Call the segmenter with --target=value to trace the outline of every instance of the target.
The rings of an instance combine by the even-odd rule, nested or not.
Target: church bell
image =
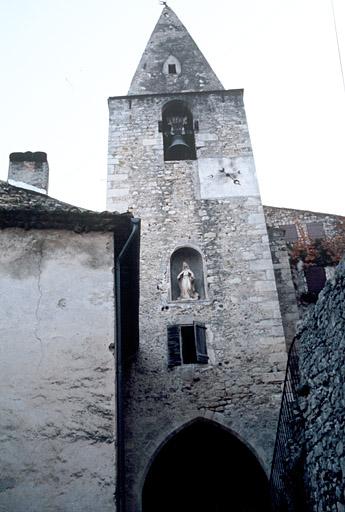
[[[172,136],[171,142],[167,150],[167,156],[169,160],[179,159],[187,159],[191,152],[191,148],[184,139],[183,135],[177,134]]]

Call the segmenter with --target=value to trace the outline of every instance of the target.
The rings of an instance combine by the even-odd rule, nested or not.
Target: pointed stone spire
[[[224,89],[221,83],[186,29],[172,9],[165,5],[161,15],[146,47],[129,89],[128,95],[166,93],[194,91],[220,90]]]

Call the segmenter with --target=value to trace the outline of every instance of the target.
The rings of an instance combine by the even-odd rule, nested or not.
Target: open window
[[[164,161],[189,160],[196,160],[196,155],[194,129],[192,113],[184,102],[176,100],[174,100],[165,105],[163,109],[162,116],[161,130],[163,135],[164,155]]]
[[[323,288],[325,284],[326,280],[326,276],[325,269],[320,266],[313,265],[306,268],[304,272],[306,279],[308,291],[312,293],[318,294]]]
[[[304,270],[307,288],[307,292],[303,293],[301,297],[302,302],[307,303],[316,303],[318,296],[320,292],[323,288],[326,282],[326,275],[325,268],[317,265],[313,265],[308,267]]]
[[[178,366],[182,364],[206,364],[208,361],[206,339],[206,328],[203,323],[194,321],[192,324],[180,325],[170,325],[167,327],[168,349],[168,367]]]
[[[169,55],[169,56],[166,60],[163,65],[163,69],[162,70],[164,74],[168,77],[172,75],[175,79],[178,75],[180,75],[182,70],[180,61],[174,56],[173,55]]]

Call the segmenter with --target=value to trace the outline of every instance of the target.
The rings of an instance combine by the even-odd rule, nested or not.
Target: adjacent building
[[[120,368],[119,343],[126,344],[128,352],[137,344],[138,328],[137,324],[139,233],[139,224],[128,214],[97,213],[79,209],[47,196],[48,166],[45,153],[12,153],[10,160],[9,183],[0,182],[0,352],[0,433],[0,512],[75,511],[114,511],[116,419],[115,414],[116,402],[115,389],[116,369],[114,352]],[[128,322],[120,322],[125,314]],[[118,279],[114,283],[115,267]]]

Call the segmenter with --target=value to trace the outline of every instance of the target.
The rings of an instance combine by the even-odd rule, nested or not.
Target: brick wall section
[[[162,137],[157,125],[166,96],[153,96],[110,99],[108,208],[122,211],[129,206],[142,220],[141,261],[141,333],[139,354],[128,371],[126,416],[127,420],[126,458],[128,511],[132,512],[141,510],[140,498],[145,472],[157,449],[176,429],[197,417],[212,418],[230,429],[251,447],[268,470],[271,459],[286,359],[285,342],[264,215],[259,195],[213,199],[200,199],[198,166],[202,158],[252,157],[241,91],[185,95],[195,118],[199,120],[200,132],[197,136],[198,160],[164,163]],[[187,303],[169,301],[169,258],[175,247],[189,245],[200,250],[205,262],[206,299]],[[167,324],[189,322],[195,320],[206,323],[209,365],[190,364],[167,369]]]
[[[306,398],[301,398],[300,403],[305,423],[306,479],[307,488],[312,502],[312,510],[316,512],[343,512],[345,508],[345,441],[344,437],[345,427],[345,402],[344,398],[345,380],[345,322],[344,313],[345,291],[345,261],[338,266],[334,281],[329,281],[321,294],[317,303],[306,320],[300,333],[299,347],[300,357],[301,386],[310,390]]]

